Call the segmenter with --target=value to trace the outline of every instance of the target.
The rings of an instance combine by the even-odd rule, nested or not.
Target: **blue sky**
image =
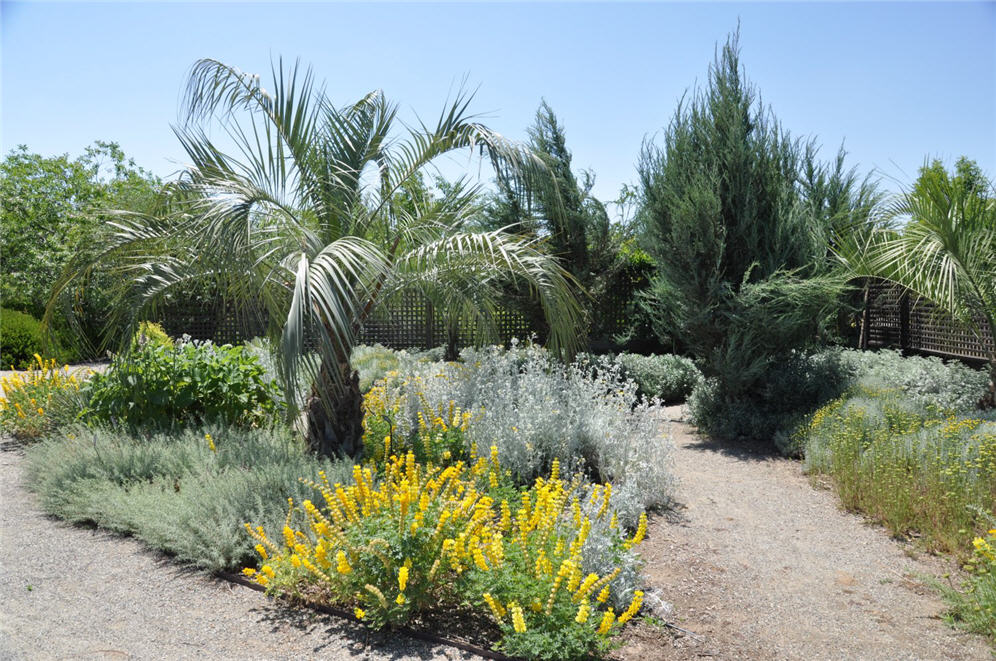
[[[465,77],[479,89],[474,105],[490,126],[513,138],[523,138],[541,98],[546,98],[565,124],[576,167],[593,169],[599,178],[595,193],[612,200],[622,183],[636,180],[635,165],[642,141],[667,125],[684,90],[704,80],[715,46],[741,21],[742,60],[748,74],[784,125],[797,135],[817,135],[829,157],[843,140],[860,171],[876,170],[890,189],[910,180],[928,155],[951,161],[961,153],[977,160],[990,176],[996,175],[996,3],[494,3],[400,4],[376,3],[2,3],[1,145],[3,152],[22,142],[41,154],[79,153],[96,139],[115,140],[141,165],[165,177],[181,167],[184,155],[170,129],[188,68],[199,57],[214,57],[249,71],[268,73],[271,57],[299,58],[313,66],[334,100],[346,103],[377,87],[402,104],[405,113],[434,119],[448,93]]]

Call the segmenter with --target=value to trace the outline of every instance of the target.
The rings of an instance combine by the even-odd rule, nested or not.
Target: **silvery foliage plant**
[[[436,414],[439,406],[447,407],[451,401],[461,410],[473,413],[467,441],[475,442],[482,453],[496,445],[502,465],[523,483],[548,473],[554,459],[560,460],[562,474],[581,473],[594,482],[612,482],[614,490],[614,506],[623,525],[633,527],[642,511],[670,504],[674,486],[670,460],[670,440],[659,413],[659,402],[639,398],[634,382],[623,379],[617,361],[588,357],[568,365],[558,362],[539,346],[515,344],[507,351],[497,347],[462,351],[462,363],[403,363],[399,370],[404,375],[388,385],[405,407],[396,423],[402,433],[414,431],[419,411]]]

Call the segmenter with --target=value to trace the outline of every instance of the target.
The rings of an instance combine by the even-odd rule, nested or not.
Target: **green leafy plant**
[[[209,342],[190,341],[175,346],[147,344],[128,354],[116,357],[107,373],[95,375],[87,386],[91,399],[83,416],[94,421],[113,421],[133,426],[165,427],[191,421],[223,421],[230,424],[252,425],[269,424],[277,413],[277,391],[275,385],[264,380],[264,369],[255,357],[243,347],[217,346]]]
[[[970,574],[961,591],[938,582],[934,582],[948,602],[951,610],[945,615],[950,623],[987,636],[996,641],[996,529],[989,529],[985,534],[974,538],[972,556],[968,561],[966,567]],[[991,523],[996,519],[990,518]]]
[[[4,369],[24,369],[30,367],[35,360],[33,356],[44,352],[43,332],[40,322],[29,314],[5,308],[0,308],[0,362]]]

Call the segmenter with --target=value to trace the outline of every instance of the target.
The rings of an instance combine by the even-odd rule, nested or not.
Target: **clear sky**
[[[879,171],[889,189],[910,181],[927,155],[951,161],[962,153],[976,160],[990,176],[996,176],[996,2],[901,3],[447,3],[443,4],[331,3],[30,3],[0,2],[2,29],[2,151],[21,143],[42,154],[78,154],[96,139],[117,141],[141,165],[165,177],[183,165],[183,153],[170,128],[189,66],[200,57],[216,58],[246,70],[267,74],[272,57],[299,58],[312,64],[333,99],[344,104],[380,87],[409,114],[434,119],[448,93],[465,77],[479,89],[474,105],[491,127],[520,139],[544,96],[563,121],[576,167],[595,170],[597,196],[614,199],[622,182],[633,182],[641,142],[667,124],[683,91],[704,79],[716,45],[741,21],[742,63],[785,127],[798,135],[818,135],[828,157],[843,140],[860,171]]]

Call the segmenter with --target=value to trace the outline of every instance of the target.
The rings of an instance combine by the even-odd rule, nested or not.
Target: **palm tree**
[[[359,450],[361,398],[349,357],[364,322],[377,307],[406,296],[421,295],[451,318],[477,327],[480,339],[492,337],[502,284],[525,283],[540,303],[552,330],[548,340],[553,351],[569,353],[575,350],[580,319],[574,281],[536,242],[502,230],[476,233],[465,226],[480,193],[479,186],[460,181],[437,198],[404,195],[441,156],[459,149],[486,157],[495,167],[533,177],[543,163],[526,149],[503,138],[467,114],[471,95],[461,92],[445,106],[435,125],[401,123],[396,108],[377,91],[346,107],[335,107],[308,69],[275,63],[271,90],[263,89],[258,77],[208,58],[193,65],[183,103],[184,115],[174,129],[192,164],[171,187],[160,214],[123,214],[110,224],[100,261],[115,263],[124,283],[117,311],[127,321],[161,303],[172,291],[192,281],[211,279],[240,309],[269,320],[268,332],[276,346],[292,422],[306,412],[306,436],[311,447],[324,455]],[[60,288],[93,265],[77,265],[60,284]],[[306,394],[295,390],[300,375],[312,386]],[[224,151],[211,135],[217,128],[229,147]]]
[[[853,277],[878,277],[904,287],[916,296],[929,300],[971,330],[984,347],[985,326],[996,333],[996,197],[985,195],[981,186],[973,186],[946,175],[940,176],[928,172],[919,179],[914,189],[885,202],[877,207],[873,222],[881,228],[867,234],[856,234],[841,240],[838,254]],[[980,402],[982,408],[996,407],[996,349],[989,345],[990,377],[989,389]]]

